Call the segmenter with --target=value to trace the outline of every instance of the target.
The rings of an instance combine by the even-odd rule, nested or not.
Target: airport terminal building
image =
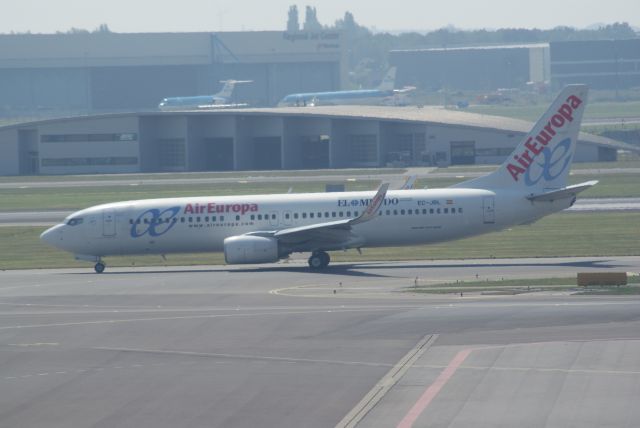
[[[51,119],[0,127],[0,175],[115,173],[303,169],[399,166],[436,166],[500,163],[507,157],[530,128],[532,123],[513,119],[448,110],[437,107],[326,106],[299,108],[267,108],[197,111],[120,113]],[[603,137],[581,134],[576,156],[577,161],[615,161],[618,149],[630,149],[627,145]]]

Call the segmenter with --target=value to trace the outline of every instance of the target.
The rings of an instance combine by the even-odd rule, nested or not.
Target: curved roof
[[[381,121],[408,122],[461,127],[522,133],[527,133],[533,126],[533,122],[499,116],[495,116],[447,109],[442,107],[432,106],[418,107],[414,106],[400,107],[378,106],[343,106],[247,108],[212,109],[165,111],[146,111],[76,116],[47,119],[37,121],[0,126],[0,130],[10,128],[32,126],[42,123],[51,123],[75,120],[85,120],[103,118],[166,116],[238,115],[253,116],[308,117],[321,117],[333,119],[376,120]],[[579,134],[580,142],[607,146],[612,148],[640,152],[640,148],[608,138],[582,132]]]

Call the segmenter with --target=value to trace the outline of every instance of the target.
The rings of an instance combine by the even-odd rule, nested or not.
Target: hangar
[[[301,108],[261,108],[224,110],[165,112],[156,111],[106,114],[43,120],[0,127],[0,175],[115,173],[300,169],[399,166],[441,166],[465,164],[495,164],[503,161],[531,127],[531,123],[514,119],[449,110],[439,107],[321,106]],[[619,149],[632,149],[628,145],[602,137],[581,133],[575,161],[615,161]]]
[[[397,85],[413,85],[424,89],[437,90],[442,88],[462,90],[493,90],[501,88],[523,87],[527,82],[544,82],[549,80],[550,72],[549,62],[550,52],[548,43],[535,44],[436,48],[418,49],[390,50],[389,55],[390,64],[398,67]]]
[[[270,106],[289,93],[339,89],[346,72],[343,68],[344,50],[340,32],[326,30],[313,32],[305,31],[290,33],[278,31],[163,33],[140,33],[84,32],[68,34],[0,34],[0,115],[25,117],[114,112],[155,108],[164,97],[216,94],[220,88],[220,79],[252,80],[251,84],[239,86],[234,94],[235,102],[247,103],[253,106]]]

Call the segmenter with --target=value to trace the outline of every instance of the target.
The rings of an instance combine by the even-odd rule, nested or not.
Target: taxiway
[[[111,427],[193,427],[460,426],[634,426],[640,417],[640,409],[635,403],[640,383],[640,299],[636,296],[578,296],[565,292],[527,293],[515,296],[423,295],[410,292],[413,281],[450,281],[458,279],[561,276],[569,279],[579,271],[640,271],[640,257],[536,259],[337,264],[325,273],[312,273],[301,263],[238,267],[111,268],[100,276],[87,269],[0,271],[0,426],[59,427],[78,426]]]

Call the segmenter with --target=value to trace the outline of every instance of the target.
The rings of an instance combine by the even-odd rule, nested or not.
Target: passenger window
[[[188,222],[191,223],[193,222],[193,217],[188,217]]]
[[[328,218],[329,216],[329,212],[325,212],[325,218]]]
[[[294,219],[298,219],[299,215],[298,217],[298,213],[294,213],[294,215],[293,213]]]
[[[184,223],[185,222],[185,218],[183,217],[180,218],[181,223]]]
[[[390,213],[390,210],[386,210],[386,215],[390,215],[391,211]]]
[[[427,214],[427,209],[422,209],[422,214],[425,215]]]
[[[220,216],[220,221],[223,222],[224,220],[224,216]]]
[[[255,215],[252,214],[250,217],[250,218],[252,221],[255,220]]]
[[[174,223],[174,225],[177,221],[177,218],[175,217],[173,218],[172,219],[172,223]]]
[[[396,215],[398,215],[398,211],[397,210],[393,210],[393,214]]]
[[[349,211],[347,211],[346,215],[347,217],[351,217],[351,212]]]
[[[302,213],[302,218],[305,219],[307,218],[307,213]]]
[[[274,214],[272,214],[271,217],[274,221],[276,219],[276,215]],[[268,216],[265,216],[265,220],[267,217]]]
[[[460,207],[459,209],[458,207],[458,213],[462,213],[463,211],[464,210]]]
[[[447,214],[448,212],[448,208],[444,208],[444,214]]]
[[[400,213],[402,214],[400,215],[405,215],[405,210],[403,209],[401,209]]]
[[[431,208],[429,211],[430,214],[434,214],[434,209]]]
[[[310,213],[309,214],[310,218],[314,218],[314,213],[312,212]]]
[[[196,222],[199,222],[197,223],[201,222],[201,217],[199,216],[196,217]]]
[[[257,218],[258,216],[258,220],[262,220],[262,215],[260,214],[258,214]]]
[[[236,215],[235,219],[237,220],[235,221],[239,221],[240,219],[240,215]]]
[[[289,219],[290,218],[290,214],[288,213],[285,214],[285,219]]]
[[[129,219],[129,224],[133,224],[133,219]]]
[[[338,216],[341,217],[343,217],[343,213],[341,210],[339,213],[338,211]]]
[[[440,214],[441,213],[441,209],[439,208],[437,208],[437,214]]]
[[[216,221],[216,217],[214,216],[212,216],[211,219],[212,222],[215,222]]]
[[[209,222],[209,216],[205,216],[204,220],[205,222]]]
[[[332,217],[335,218],[336,216],[336,212],[332,212]]]

